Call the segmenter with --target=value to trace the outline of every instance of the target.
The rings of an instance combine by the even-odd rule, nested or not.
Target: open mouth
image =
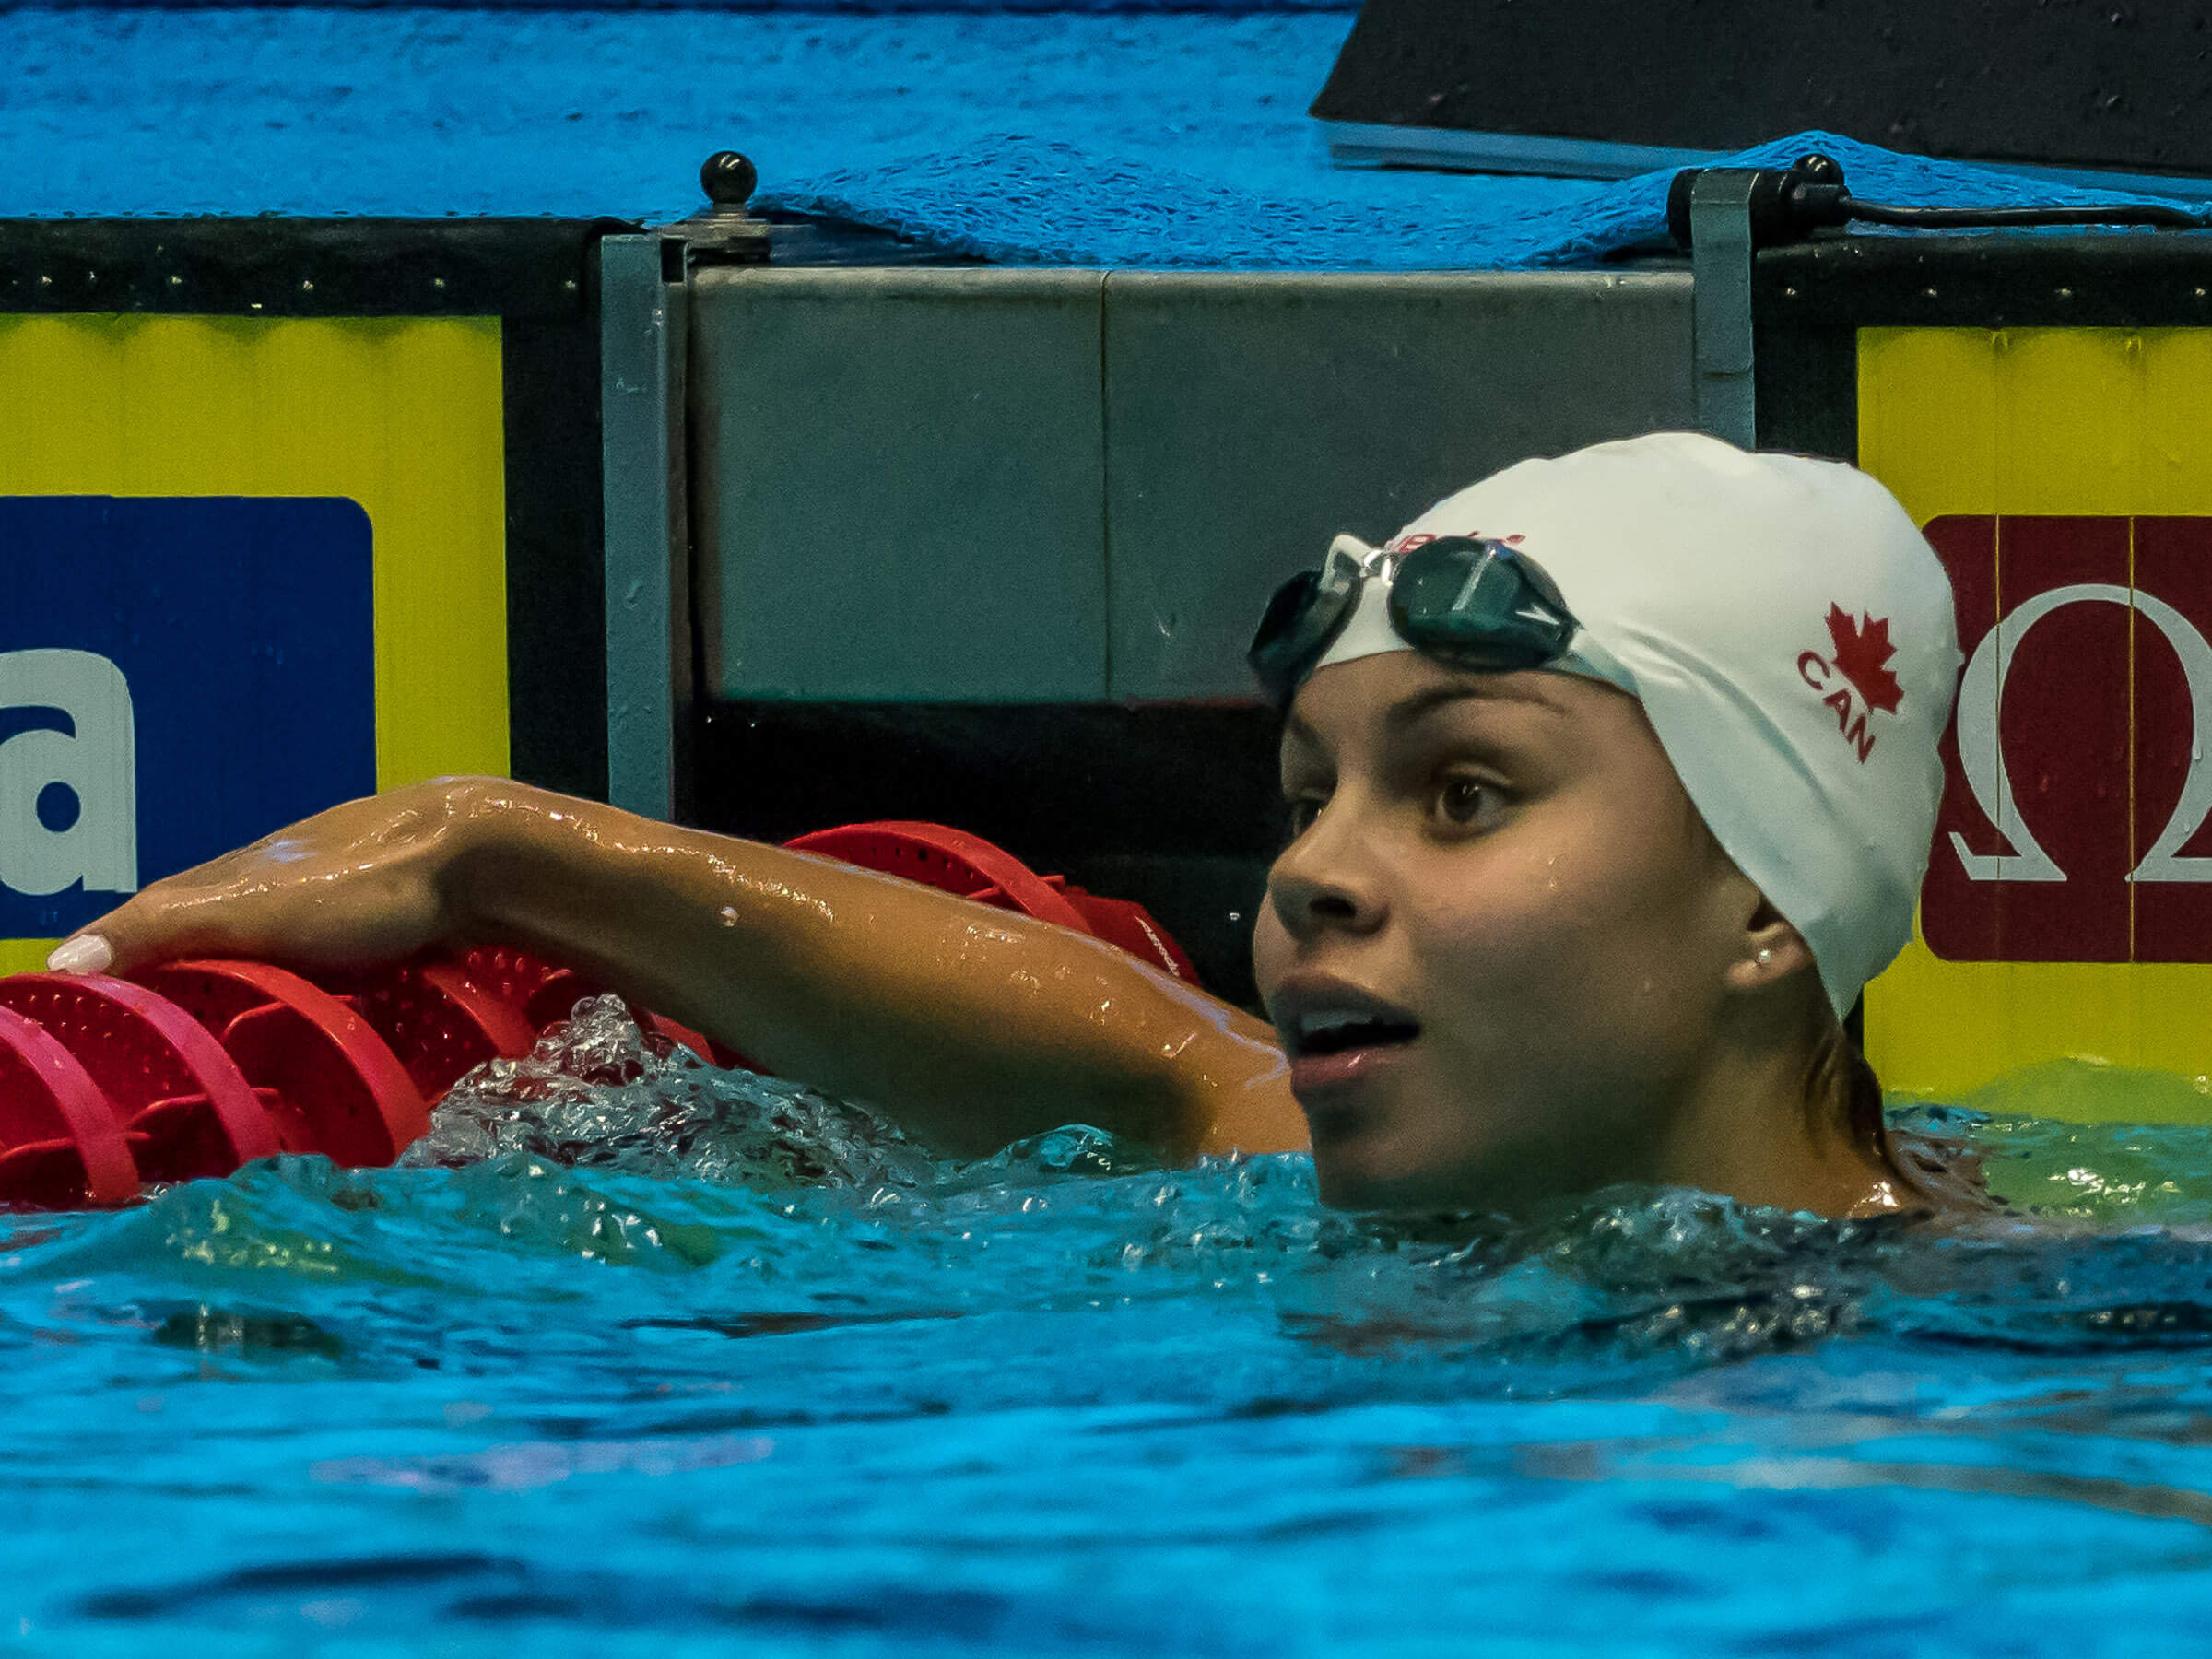
[[[1328,1056],[1357,1050],[1405,1043],[1418,1036],[1418,1023],[1356,1017],[1329,1022],[1312,1021],[1299,1032],[1294,1058]]]

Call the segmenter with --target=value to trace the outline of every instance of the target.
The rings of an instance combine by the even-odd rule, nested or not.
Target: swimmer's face
[[[1395,651],[1324,668],[1298,693],[1281,746],[1281,768],[1294,836],[1274,866],[1254,943],[1258,983],[1292,1062],[1292,1088],[1309,1120],[1324,1199],[1356,1208],[1483,1208],[1646,1176],[1659,1157],[1670,1113],[1714,1040],[1731,963],[1740,960],[1759,895],[1706,833],[1638,702],[1607,686],[1564,673],[1469,674],[1450,669],[1417,653]],[[1373,1022],[1328,1032],[1333,1009]]]

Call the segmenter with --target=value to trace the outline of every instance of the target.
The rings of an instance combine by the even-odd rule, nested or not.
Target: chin
[[[1355,1211],[1387,1213],[1422,1213],[1482,1206],[1463,1183],[1439,1180],[1434,1171],[1400,1157],[1389,1156],[1386,1147],[1353,1143],[1324,1147],[1317,1143],[1313,1153],[1321,1202],[1332,1207]]]
[[[1513,1157],[1504,1148],[1492,1148],[1488,1156],[1446,1156],[1439,1149],[1394,1144],[1390,1136],[1372,1133],[1330,1140],[1315,1135],[1313,1155],[1321,1201],[1333,1208],[1382,1213],[1430,1214],[1453,1211],[1507,1212],[1556,1191],[1556,1182],[1545,1179],[1542,1160]]]

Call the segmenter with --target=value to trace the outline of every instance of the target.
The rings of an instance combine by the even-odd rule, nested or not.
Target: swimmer
[[[1380,549],[1340,536],[1324,565],[1279,592],[1253,643],[1252,664],[1285,714],[1280,766],[1291,827],[1256,923],[1254,959],[1269,1025],[1091,938],[799,853],[677,828],[497,779],[441,780],[343,805],[144,891],[56,949],[57,969],[121,971],[182,954],[238,954],[315,966],[363,965],[499,939],[564,960],[794,1079],[878,1107],[948,1154],[975,1155],[1071,1121],[1145,1139],[1174,1156],[1312,1148],[1324,1201],[1362,1210],[1506,1210],[1621,1182],[1688,1185],[1757,1204],[1842,1217],[1937,1206],[1936,1189],[1886,1136],[1878,1087],[1841,1024],[1864,985],[1909,938],[1942,780],[1937,753],[1959,666],[1947,581],[1909,517],[1877,483],[1844,465],[1745,452],[1675,432],[1516,465],[1440,503]]]

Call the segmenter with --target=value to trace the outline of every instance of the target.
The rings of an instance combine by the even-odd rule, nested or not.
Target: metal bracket
[[[681,236],[688,245],[690,264],[714,265],[767,264],[771,256],[771,233],[769,226],[749,217],[746,205],[757,185],[758,171],[749,159],[736,151],[718,151],[707,159],[700,170],[700,182],[711,206],[704,211],[665,229]]]
[[[1757,435],[1751,298],[1753,246],[1750,203],[1757,173],[1748,170],[1707,170],[1694,179],[1690,204],[1695,386],[1698,418],[1701,430],[1747,450],[1756,447]]]
[[[693,677],[685,409],[688,312],[687,256],[683,241],[656,234],[609,236],[601,240],[601,344],[608,798],[616,806],[658,819],[677,817],[685,782]]]

